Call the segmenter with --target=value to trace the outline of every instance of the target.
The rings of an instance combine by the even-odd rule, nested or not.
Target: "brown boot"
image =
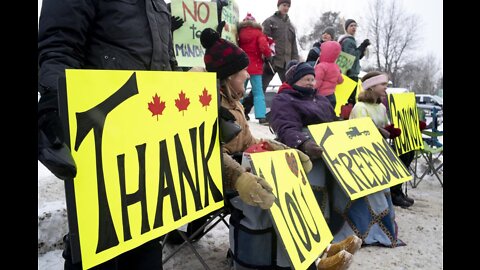
[[[343,270],[347,269],[350,265],[351,264],[353,255],[348,252],[349,251],[342,250],[341,251],[337,253],[333,256],[325,258],[320,260],[317,266],[317,270]]]
[[[354,234],[337,243],[335,243],[330,245],[329,249],[327,251],[327,257],[333,256],[342,250],[347,250],[350,254],[354,254],[361,246],[362,242],[362,240]]]

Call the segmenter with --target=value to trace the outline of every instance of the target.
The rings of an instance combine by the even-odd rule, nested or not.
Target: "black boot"
[[[391,192],[392,201],[393,205],[402,207],[403,208],[407,208],[411,206],[412,204],[405,200],[401,194]]]
[[[185,241],[178,232],[177,230],[172,230],[174,231],[169,232],[167,238],[166,236],[166,240],[164,237],[164,240],[166,244],[175,245],[179,245],[183,243]]]
[[[408,196],[404,194],[402,186],[404,184],[399,184],[391,187],[390,188],[392,195],[392,199],[393,201],[394,194],[402,197],[403,200],[408,202],[411,205],[409,206],[413,205],[414,201],[413,199],[408,197]]]
[[[401,194],[404,200],[408,202],[412,205],[414,204],[414,199],[411,198],[406,195],[402,192]]]
[[[64,235],[63,239],[64,249],[62,253],[62,257],[64,258],[64,270],[81,270],[82,268],[82,264],[81,262],[73,263],[71,253],[71,248],[70,243],[69,234],[65,235]]]

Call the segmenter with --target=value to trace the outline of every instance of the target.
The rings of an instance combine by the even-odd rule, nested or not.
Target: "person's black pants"
[[[399,156],[399,158],[408,170],[409,167],[414,158],[415,152],[415,150],[408,152],[403,154]],[[402,189],[402,184],[404,183],[402,183],[391,187],[390,188],[391,193],[396,194],[400,194],[403,192]]]
[[[355,87],[353,91],[349,97],[348,99],[348,103],[351,104],[355,105],[356,101],[358,81],[358,77],[348,77],[351,79],[355,81],[356,82]]]

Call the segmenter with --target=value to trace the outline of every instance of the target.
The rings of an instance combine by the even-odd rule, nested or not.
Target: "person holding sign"
[[[210,72],[215,72],[220,83],[221,106],[227,108],[235,118],[242,131],[229,142],[223,142],[224,179],[224,187],[226,196],[232,206],[232,212],[230,220],[230,247],[234,261],[235,269],[247,269],[286,267],[290,267],[287,254],[274,230],[271,218],[267,210],[272,206],[274,199],[271,186],[264,179],[246,171],[242,166],[231,157],[232,154],[245,151],[250,147],[258,145],[265,151],[286,150],[288,146],[273,140],[254,138],[250,131],[240,100],[245,91],[245,82],[248,77],[247,67],[249,62],[247,54],[237,46],[221,38],[219,34],[212,29],[208,28],[201,33],[201,44],[207,49],[204,58],[206,70]],[[328,252],[331,256],[320,261],[318,269],[335,269],[339,265],[348,265],[351,261],[351,255],[346,251],[341,251],[352,246],[349,241],[339,245],[331,246]],[[303,167],[306,172],[311,171],[312,165],[309,157],[302,152],[297,151]],[[315,265],[311,265],[311,269],[315,269]],[[273,244],[273,239],[277,239]]]
[[[340,67],[335,63],[341,51],[341,47],[339,43],[335,41],[327,41],[321,44],[322,52],[319,58],[319,63],[315,67],[315,80],[316,78],[315,88],[321,95],[326,97],[331,104],[334,109],[336,105],[335,89],[337,84],[341,84],[344,80],[341,74]]]
[[[345,23],[345,28],[346,34],[340,36],[338,41],[341,45],[343,51],[351,55],[355,56],[354,62],[351,68],[347,71],[346,75],[350,78],[356,82],[358,81],[358,75],[361,68],[359,60],[363,58],[366,49],[370,44],[369,39],[365,39],[358,47],[354,36],[355,36],[357,28],[357,24],[355,20],[351,19],[347,19]],[[348,103],[353,105],[356,103],[357,87],[355,87],[353,91],[348,100]]]
[[[275,141],[266,139],[262,140],[254,138],[250,131],[240,100],[245,91],[244,83],[249,76],[247,70],[249,59],[246,53],[240,48],[234,44],[220,37],[219,33],[210,28],[206,28],[201,35],[201,44],[205,47],[206,51],[204,58],[206,70],[210,72],[216,72],[218,78],[220,82],[220,86],[221,106],[228,109],[231,114],[235,117],[237,123],[241,128],[241,132],[228,142],[223,142],[223,151],[230,157],[225,161],[227,169],[226,185],[227,189],[233,187],[237,189],[240,197],[245,203],[265,209],[267,209],[273,204],[273,195],[268,192],[272,189],[264,180],[246,171],[241,167],[230,163],[232,154],[243,151],[252,145],[264,142],[268,150],[277,150],[284,149],[287,147]],[[301,158],[304,165],[307,169],[311,167],[309,158],[303,154]]]
[[[399,206],[403,208],[408,208],[414,204],[414,199],[405,194],[402,187],[403,183],[390,187],[391,194],[392,198],[392,201],[395,206]],[[415,151],[410,151],[399,155],[399,158],[405,166],[407,168],[409,168],[411,163],[415,157]],[[387,110],[387,115],[391,115],[389,112],[389,106],[387,97],[382,98],[382,102],[385,106]],[[419,120],[420,131],[423,131],[426,127],[426,121]]]
[[[388,76],[385,74],[377,71],[373,71],[366,74],[362,79],[362,83],[363,91],[359,94],[358,103],[353,108],[350,115],[350,119],[362,117],[370,117],[378,128],[383,137],[393,139],[400,135],[401,130],[389,123],[386,106],[382,103],[382,99],[386,98],[387,93],[386,92],[388,81]]]
[[[58,100],[59,79],[65,78],[65,68],[80,69],[164,70],[168,71],[173,69],[176,61],[173,51],[171,25],[171,15],[164,0],[139,0],[131,3],[119,1],[43,0],[38,32],[38,64],[39,68],[38,85],[41,96],[38,105],[38,158],[57,178],[71,182],[76,175],[76,165],[65,142],[65,137],[59,115]],[[157,238],[94,267],[96,269],[162,269],[162,246]],[[71,254],[70,233],[64,237],[64,251],[62,255],[65,260],[65,269],[82,269],[82,262],[73,262]]]
[[[278,92],[273,98],[270,115],[271,126],[280,141],[290,147],[298,149],[307,154],[313,162],[313,170],[307,175],[315,195],[322,211],[327,221],[329,221],[328,194],[326,187],[326,168],[321,158],[322,150],[309,133],[307,126],[313,124],[332,122],[336,119],[335,112],[328,99],[320,94],[314,87],[315,83],[315,70],[308,63],[295,61],[291,61],[288,65],[288,69],[286,75],[287,80],[283,83]]]
[[[362,231],[362,234],[368,236],[363,240],[367,244],[379,244],[389,247],[394,247],[405,244],[397,238],[397,233],[394,209],[390,189],[388,188],[355,200],[340,213],[336,213],[340,216],[350,216],[349,221],[345,220],[343,227],[339,233],[343,233],[351,230]],[[350,115],[350,119],[365,117],[370,117],[384,138],[394,138],[400,135],[401,130],[392,126],[389,122],[386,108],[382,102],[382,98],[386,98],[386,92],[388,81],[388,76],[380,72],[374,71],[368,73],[361,79],[363,91],[359,94],[358,101],[353,108]],[[369,220],[376,218],[380,220],[382,226],[372,226]],[[339,194],[347,197],[340,190]]]
[[[284,143],[288,146],[300,150],[309,156],[312,161],[313,166],[311,171],[306,173],[314,194],[325,218],[329,221],[329,199],[327,189],[327,181],[334,181],[329,174],[321,157],[323,151],[321,147],[317,144],[309,133],[306,127],[311,124],[331,122],[335,120],[335,114],[333,108],[327,98],[321,95],[314,89],[315,81],[315,72],[313,67],[305,62],[292,61],[287,65],[286,80],[279,89],[278,94],[272,99],[271,116],[271,125],[280,141]],[[321,260],[317,266],[317,269],[346,269],[353,254],[360,248],[362,241],[356,236],[351,234],[338,243],[332,244],[331,250],[327,251],[327,257]],[[343,246],[346,252],[342,255],[338,254],[334,252],[339,246]]]
[[[315,65],[320,55],[321,51],[321,44],[326,41],[334,41],[335,39],[335,29],[332,27],[326,27],[322,33],[321,39],[313,44],[312,48],[309,52],[307,56],[306,62],[310,64],[313,68]]]

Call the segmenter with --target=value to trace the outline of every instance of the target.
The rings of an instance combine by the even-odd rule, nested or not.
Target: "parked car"
[[[443,121],[443,98],[435,95],[421,94],[416,94],[416,99],[417,107],[419,110],[423,110],[424,115],[430,117],[435,118],[439,126]]]
[[[418,107],[422,107],[429,108],[432,106],[436,106],[440,108],[436,108],[442,110],[443,110],[443,98],[435,95],[421,94],[416,94],[416,102]]]
[[[388,94],[392,94],[407,93],[409,92],[409,90],[405,88],[399,88],[389,87],[386,89],[386,93]]]

